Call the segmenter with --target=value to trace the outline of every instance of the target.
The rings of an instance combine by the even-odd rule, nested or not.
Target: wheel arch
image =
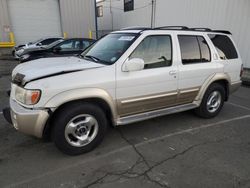
[[[207,79],[201,87],[201,88],[195,100],[198,104],[200,104],[202,100],[205,93],[211,84],[216,83],[218,83],[222,85],[225,89],[226,96],[225,97],[225,101],[227,101],[229,99],[229,95],[230,91],[229,90],[231,82],[229,75],[225,73],[216,73]]]
[[[49,110],[50,114],[50,116],[45,126],[43,133],[43,138],[48,139],[50,135],[53,122],[54,121],[56,116],[60,111],[62,109],[74,103],[89,103],[94,104],[100,107],[104,111],[107,116],[107,118],[111,125],[115,125],[115,121],[117,116],[116,111],[115,104],[113,101],[112,97],[105,91],[101,89],[93,88],[89,89],[88,89],[68,91],[62,93],[54,97],[48,102],[47,101],[46,108],[48,109],[52,109],[54,110]]]

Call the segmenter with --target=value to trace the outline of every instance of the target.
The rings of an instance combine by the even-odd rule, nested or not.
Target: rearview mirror
[[[42,46],[42,43],[37,43],[37,46]]]
[[[144,68],[144,60],[139,58],[132,58],[134,59],[127,60],[123,65],[122,71],[127,72],[137,71],[145,69]]]

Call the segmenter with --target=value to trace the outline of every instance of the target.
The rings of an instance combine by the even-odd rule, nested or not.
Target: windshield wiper
[[[86,59],[84,58],[90,59],[96,63],[100,63],[106,65],[110,64],[109,63],[94,56],[90,55],[85,55],[85,56],[81,54],[80,54],[78,55],[77,56],[77,57],[82,58]]]
[[[85,57],[81,54],[77,54],[76,57],[84,58],[82,57]]]
[[[96,62],[100,62],[102,61],[98,58],[90,55],[85,55],[84,57],[83,55],[84,58],[88,58],[91,59]],[[82,56],[81,54],[81,58]]]

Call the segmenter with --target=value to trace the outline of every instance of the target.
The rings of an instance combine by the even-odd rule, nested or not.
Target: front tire
[[[218,83],[215,83],[211,84],[204,95],[200,106],[196,109],[195,108],[195,113],[199,116],[203,118],[212,118],[218,115],[222,108],[224,104],[225,98],[225,91],[224,87],[220,84]]]
[[[102,109],[95,105],[88,103],[73,103],[62,108],[56,116],[54,121],[53,132],[52,137],[57,148],[63,152],[70,155],[76,155],[88,152],[92,150],[100,144],[104,137],[106,131],[107,125],[107,119]]]

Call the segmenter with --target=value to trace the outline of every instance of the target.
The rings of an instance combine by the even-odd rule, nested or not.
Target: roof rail
[[[157,27],[153,29],[172,29],[177,30],[181,29],[179,30],[186,30],[190,29],[186,26],[160,26],[162,27]],[[178,28],[179,28],[179,29],[178,29]]]
[[[233,34],[229,31],[223,30],[213,30],[209,28],[204,28],[200,27],[199,29],[199,27],[195,28],[190,28],[186,26],[163,26],[154,28],[146,27],[130,27],[120,29],[122,30],[139,30],[143,31],[148,30],[177,30],[194,31],[198,31],[203,32],[201,31],[208,32],[214,32],[228,34],[232,35]]]
[[[212,32],[222,33],[227,34],[233,35],[232,34],[230,31],[225,30],[212,30]]]
[[[120,29],[121,30],[149,30],[153,28],[145,27],[128,27]]]
[[[191,30],[200,31],[213,31],[209,28],[190,28]]]

